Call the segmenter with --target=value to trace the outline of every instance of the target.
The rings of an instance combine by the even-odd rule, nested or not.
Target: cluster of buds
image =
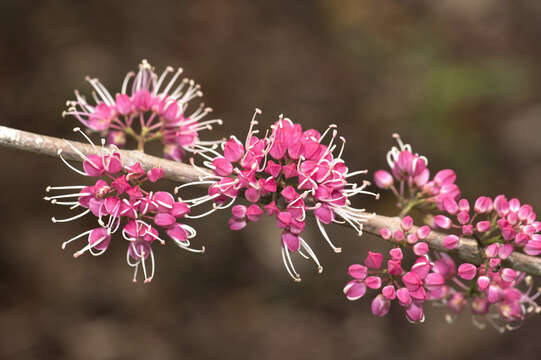
[[[354,279],[347,283],[343,290],[348,300],[356,300],[365,295],[367,288],[381,292],[372,300],[371,310],[373,314],[380,317],[384,316],[389,312],[392,301],[396,299],[405,310],[406,318],[411,322],[424,322],[423,304],[426,300],[441,300],[448,291],[444,278],[438,271],[437,267],[432,264],[427,256],[419,256],[407,271],[403,269],[403,251],[399,248],[394,248],[389,251],[390,258],[386,267],[382,267],[383,254],[369,251],[363,265],[359,264],[350,265],[348,273]]]
[[[442,209],[446,215],[439,214],[434,217],[434,225],[443,229],[456,229],[462,236],[472,236],[484,247],[491,246],[492,250],[497,246],[499,257],[504,260],[516,249],[522,249],[526,254],[535,256],[541,254],[541,222],[536,221],[536,214],[531,206],[527,204],[521,205],[519,199],[512,199],[508,201],[504,195],[499,195],[493,199],[486,196],[482,196],[476,199],[472,213],[468,199],[461,199],[457,202],[453,197],[444,199]]]
[[[221,124],[222,120],[218,119],[199,121],[212,110],[203,104],[191,114],[186,114],[189,101],[202,95],[199,85],[186,78],[178,81],[182,71],[181,67],[176,71],[169,66],[159,77],[147,60],[143,60],[137,73],[129,72],[124,79],[121,90],[114,98],[102,83],[97,78],[86,78],[94,90],[94,96],[95,104],[91,104],[76,90],[76,101],[67,101],[68,108],[63,115],[73,115],[90,131],[100,132],[101,136],[107,138],[108,143],[121,147],[126,144],[126,134],[137,141],[138,149],[142,150],[146,142],[160,139],[164,146],[163,153],[165,158],[180,161],[185,151],[192,151],[197,147],[215,147],[220,141],[200,141],[199,136],[199,131],[212,128],[212,124]],[[170,79],[166,80],[169,74],[173,74]]]
[[[107,250],[113,234],[120,230],[123,238],[129,242],[126,255],[128,264],[134,268],[133,281],[136,281],[138,269],[142,267],[145,282],[150,282],[154,275],[155,263],[152,245],[156,240],[164,246],[165,242],[160,235],[160,231],[167,234],[174,244],[186,250],[194,252],[204,252],[204,248],[200,249],[190,248],[190,240],[197,234],[193,228],[178,221],[187,216],[190,210],[187,204],[181,201],[176,201],[170,193],[161,191],[153,193],[145,191],[142,186],[146,181],[155,182],[165,175],[162,168],[153,168],[145,172],[138,162],[128,166],[123,163],[118,152],[103,147],[98,148],[87,138],[95,148],[96,154],[86,156],[68,142],[72,149],[80,155],[83,161],[83,170],[77,169],[63,158],[61,149],[58,153],[63,162],[71,169],[81,175],[98,179],[93,185],[67,186],[50,186],[46,188],[47,192],[59,190],[71,190],[76,192],[44,197],[53,204],[69,206],[70,210],[82,209],[77,215],[63,219],[51,218],[54,223],[66,222],[78,219],[90,213],[97,218],[98,227],[84,232],[64,242],[62,248],[74,241],[86,237],[88,243],[81,249],[74,253],[74,258],[88,252],[95,256],[101,255]],[[147,269],[147,262],[150,262],[150,269]]]
[[[382,228],[380,231],[380,235],[383,239],[391,241],[402,247],[411,246],[415,255],[420,256],[427,254],[429,250],[429,246],[425,240],[427,239],[431,232],[430,226],[425,225],[413,231],[413,220],[411,216],[407,216],[401,219],[400,229],[393,231],[387,228]]]
[[[294,280],[300,281],[300,277],[293,264],[290,254],[298,252],[301,256],[312,259],[321,273],[322,268],[317,257],[301,235],[304,230],[307,214],[311,212],[324,238],[335,252],[342,251],[332,243],[323,225],[335,222],[348,223],[361,235],[363,222],[370,216],[364,210],[351,207],[350,198],[358,194],[378,195],[364,190],[370,184],[365,180],[360,186],[348,179],[367,171],[350,172],[342,158],[345,141],[342,137],[339,152],[335,155],[337,135],[336,126],[332,125],[322,134],[312,129],[303,131],[301,125],[281,116],[263,138],[258,138],[256,115],[261,112],[257,109],[251,122],[249,131],[244,143],[233,136],[222,145],[223,154],[207,148],[197,152],[206,159],[205,163],[206,169],[200,168],[200,181],[183,185],[177,188],[198,184],[209,184],[208,195],[195,199],[185,201],[192,207],[211,201],[214,206],[201,217],[216,210],[230,207],[240,198],[245,200],[249,205],[238,204],[232,207],[232,216],[228,224],[232,230],[240,230],[250,221],[256,221],[264,214],[275,217],[277,226],[282,230],[281,253],[285,268]]]
[[[455,172],[449,169],[439,171],[431,180],[426,158],[412,152],[410,145],[403,143],[398,135],[394,135],[399,146],[392,148],[387,157],[391,172],[380,170],[374,173],[375,184],[382,189],[389,189],[397,196],[402,218],[399,229],[381,228],[380,236],[398,246],[390,251],[391,258],[386,269],[380,270],[382,255],[370,252],[364,266],[356,264],[350,267],[349,273],[354,279],[347,284],[344,291],[348,299],[356,300],[365,294],[366,288],[381,289],[381,293],[372,301],[372,312],[380,317],[389,311],[390,302],[396,297],[401,305],[406,307],[406,316],[411,321],[423,320],[421,303],[427,300],[446,305],[451,311],[449,322],[469,304],[475,324],[483,328],[488,322],[501,331],[518,327],[528,315],[541,312],[541,308],[535,302],[540,292],[532,293],[532,279],[524,273],[506,267],[504,262],[516,249],[535,256],[541,254],[541,223],[530,205],[521,205],[518,199],[508,200],[503,194],[493,198],[485,196],[478,197],[472,207],[467,199],[461,197],[461,191],[455,183],[456,177]],[[442,241],[447,250],[458,249],[462,237],[475,238],[482,254],[480,265],[461,263],[457,266],[451,255],[433,250],[429,242],[431,231],[429,226],[449,232]],[[409,272],[403,271],[401,266],[402,254],[401,250],[411,250],[418,258]],[[418,228],[413,226],[413,218],[405,215],[416,208],[424,215],[425,225]],[[404,296],[399,294],[398,286],[404,294],[406,288],[416,307],[409,308]],[[410,288],[417,285],[421,295],[412,296]],[[414,270],[418,266],[428,268],[423,276]],[[395,188],[395,180],[400,185]]]
[[[460,191],[458,187],[455,183],[456,175],[453,170],[447,169],[442,170],[436,173],[433,179],[430,179],[430,172],[427,158],[418,154],[412,152],[411,145],[403,143],[399,135],[394,133],[393,137],[397,140],[398,147],[393,147],[387,154],[387,160],[391,173],[385,170],[377,170],[374,174],[374,181],[377,187],[384,189],[390,189],[394,193],[398,200],[398,206],[403,209],[404,214],[416,207],[427,209],[432,209],[436,207],[441,208],[443,200],[447,198],[452,198],[457,199],[460,195]],[[398,183],[398,189],[395,185],[396,180]]]
[[[519,327],[527,316],[539,313],[541,309],[535,302],[540,293],[537,291],[532,295],[532,279],[524,273],[516,271],[514,269],[502,267],[496,254],[492,253],[490,259],[498,260],[485,263],[478,266],[468,263],[462,263],[458,267],[449,255],[442,253],[435,262],[435,266],[449,285],[448,290],[441,300],[443,304],[447,305],[451,312],[447,317],[448,321],[453,321],[454,317],[461,312],[469,305],[471,311],[474,324],[481,328],[485,327],[488,322],[501,332]],[[494,252],[487,248],[487,253]]]

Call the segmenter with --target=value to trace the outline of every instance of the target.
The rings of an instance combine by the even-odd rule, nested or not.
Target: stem
[[[35,134],[6,127],[0,125],[0,146],[10,147],[22,150],[56,157],[59,149],[62,149],[62,155],[68,160],[81,161],[83,160],[63,139]],[[122,162],[130,165],[138,161],[145,171],[155,167],[161,167],[164,171],[164,178],[178,182],[185,183],[199,180],[200,172],[192,166],[186,164],[152,156],[135,150],[119,150]],[[536,276],[541,276],[541,257],[536,257],[517,252],[513,252],[506,261],[514,269]],[[390,217],[375,215],[368,219],[364,224],[363,231],[379,236],[381,228],[387,228],[393,231],[400,229],[401,218],[397,217]],[[462,237],[459,246],[452,252],[463,260],[474,263],[479,264],[482,260],[479,248],[475,239]],[[443,252],[448,252],[444,245],[444,239],[449,234],[433,231],[426,240],[432,250]],[[94,148],[90,145],[74,141],[69,142],[85,155],[95,154],[99,155],[101,150]],[[416,232],[418,227],[414,226],[411,231]]]

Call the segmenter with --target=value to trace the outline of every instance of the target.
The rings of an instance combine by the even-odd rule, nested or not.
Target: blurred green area
[[[226,124],[206,138],[245,134],[254,107],[262,108],[261,127],[271,124],[281,112],[307,127],[323,130],[332,122],[348,140],[345,155],[351,169],[385,167],[385,153],[393,143],[391,134],[398,131],[414,150],[429,157],[431,170],[454,168],[465,196],[505,193],[540,207],[541,145],[540,61],[541,5],[533,1],[460,0],[382,1],[356,0],[284,1],[141,1],[79,2],[59,0],[37,2],[8,0],[0,2],[0,124],[54,136],[71,137],[76,121],[59,116],[75,88],[88,93],[85,75],[98,76],[113,93],[118,90],[124,75],[146,57],[159,70],[168,65],[180,67],[203,86],[204,100]],[[373,318],[367,298],[351,304],[341,294],[348,264],[362,261],[368,249],[385,249],[385,245],[370,236],[359,238],[345,228],[329,228],[335,242],[345,253],[335,256],[312,225],[305,238],[313,245],[326,270],[320,277],[310,265],[296,259],[304,278],[301,284],[292,283],[281,266],[277,231],[270,220],[235,233],[228,231],[225,212],[203,222],[191,222],[199,231],[198,242],[207,246],[208,254],[201,257],[168,247],[158,249],[156,279],[150,286],[132,285],[130,269],[124,262],[125,243],[118,237],[104,257],[72,259],[70,251],[60,251],[61,242],[91,226],[90,220],[55,226],[48,220],[61,212],[40,200],[47,184],[76,184],[86,180],[68,172],[58,160],[0,148],[0,165],[3,169],[0,223],[3,247],[0,258],[0,358],[20,359],[229,358],[359,359],[433,357],[443,359],[478,358],[501,359],[532,358],[541,348],[533,339],[541,328],[540,319],[531,319],[520,330],[501,337],[491,330],[478,331],[465,313],[454,325],[446,325],[444,309],[429,309],[425,326],[410,326],[396,307],[386,319]],[[381,201],[359,199],[357,205],[394,215],[395,211],[392,197],[384,195]]]

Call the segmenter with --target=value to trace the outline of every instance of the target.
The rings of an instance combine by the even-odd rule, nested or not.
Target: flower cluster
[[[344,291],[348,299],[356,300],[365,294],[366,288],[381,289],[381,293],[372,301],[372,312],[381,317],[388,312],[392,299],[397,298],[402,306],[406,307],[406,316],[411,321],[423,320],[422,303],[427,300],[446,305],[454,315],[447,316],[450,321],[469,304],[475,324],[482,327],[488,322],[501,331],[518,327],[528,315],[541,312],[541,308],[535,302],[540,292],[532,293],[532,279],[524,273],[506,267],[504,262],[514,251],[519,250],[529,255],[539,255],[541,251],[541,226],[532,207],[515,199],[508,200],[503,194],[493,198],[485,196],[478,197],[471,207],[469,201],[461,196],[461,191],[455,183],[456,177],[455,172],[449,169],[439,171],[431,180],[426,158],[412,152],[410,145],[403,143],[398,135],[394,135],[399,146],[392,148],[387,157],[391,172],[380,170],[374,173],[375,184],[382,189],[390,189],[398,199],[398,205],[401,209],[400,229],[380,228],[380,236],[405,250],[410,250],[418,257],[410,272],[403,271],[401,266],[402,252],[398,247],[391,250],[387,268],[381,269],[382,255],[370,252],[364,265],[352,265],[348,272],[354,279],[347,284]],[[458,249],[463,237],[474,238],[481,251],[480,264],[456,263],[448,254],[436,251],[431,246],[431,231],[429,226],[446,231],[442,246],[449,250]],[[413,225],[413,218],[407,214],[414,209],[420,211],[426,224],[418,228]],[[415,305],[411,310],[397,288],[403,293],[409,293]],[[417,286],[421,295],[412,296],[411,286]],[[427,269],[423,274],[413,270],[418,266]],[[395,180],[400,184],[395,187]]]
[[[384,170],[377,170],[374,174],[374,182],[380,189],[391,189],[399,201],[398,204],[406,213],[414,207],[423,207],[427,209],[432,209],[436,206],[441,209],[443,200],[448,198],[457,199],[460,195],[460,191],[458,187],[455,183],[456,175],[453,170],[447,169],[442,170],[436,173],[433,179],[430,179],[430,172],[427,158],[412,152],[411,145],[403,143],[399,135],[394,133],[393,137],[398,141],[398,147],[393,147],[387,154],[387,160],[391,173]],[[394,184],[396,179],[398,183],[398,189]]]
[[[512,253],[515,248],[521,249],[528,255],[541,255],[541,222],[536,221],[536,214],[531,206],[527,204],[521,205],[518,199],[509,200],[503,195],[499,195],[493,199],[486,196],[482,196],[476,199],[472,214],[468,199],[461,199],[457,202],[451,198],[445,199],[442,207],[446,215],[435,215],[434,220],[435,226],[445,229],[457,228],[463,236],[474,236],[483,246],[497,245],[499,257],[504,260]]]
[[[97,178],[93,185],[68,186],[49,186],[45,191],[60,190],[72,190],[76,192],[44,197],[53,204],[69,206],[70,210],[84,209],[76,215],[65,219],[51,218],[54,223],[76,220],[90,213],[96,217],[99,226],[84,232],[64,242],[62,248],[75,240],[86,237],[88,244],[73,254],[75,258],[88,251],[95,256],[103,254],[108,248],[112,235],[120,229],[123,238],[129,242],[126,255],[128,264],[135,268],[133,280],[135,281],[140,264],[144,274],[145,282],[150,282],[154,275],[155,263],[152,245],[156,240],[163,245],[165,241],[160,237],[160,231],[165,232],[176,245],[186,250],[196,252],[204,252],[204,248],[200,250],[190,249],[190,240],[196,235],[196,231],[188,225],[178,222],[191,211],[187,204],[181,201],[176,201],[170,193],[161,191],[153,193],[145,191],[142,186],[146,181],[155,182],[165,175],[161,168],[153,168],[145,172],[139,163],[126,166],[122,161],[118,152],[96,147],[96,154],[85,156],[74,146],[68,143],[83,159],[83,170],[79,170],[65,160],[60,149],[58,153],[63,162],[72,170],[82,175]],[[147,270],[147,261],[150,261],[150,270]]]
[[[384,227],[380,231],[380,235],[383,239],[390,240],[403,247],[408,246],[412,246],[412,249],[415,255],[422,256],[428,253],[429,247],[426,241],[425,241],[431,232],[431,228],[425,225],[413,231],[413,220],[411,216],[407,216],[401,219],[401,228],[394,231]]]
[[[464,310],[468,303],[476,325],[483,328],[487,322],[500,331],[511,330],[520,326],[527,316],[541,312],[541,308],[534,302],[540,293],[532,294],[532,279],[524,273],[500,266],[498,261],[482,264],[478,266],[468,263],[462,263],[457,268],[454,261],[447,254],[442,253],[436,261],[435,266],[448,283],[453,284],[447,293],[441,300],[451,310],[453,315],[448,315],[448,320],[452,321],[455,316]]]
[[[121,147],[126,144],[126,135],[130,136],[136,140],[141,151],[146,142],[160,139],[164,146],[164,158],[180,161],[185,151],[192,151],[197,148],[206,146],[215,147],[220,141],[199,141],[199,131],[206,129],[212,129],[212,124],[221,124],[221,120],[217,119],[213,120],[199,121],[212,110],[202,104],[197,110],[190,114],[185,114],[189,101],[202,95],[200,88],[194,81],[185,78],[178,82],[180,76],[182,72],[180,68],[175,72],[173,68],[169,67],[159,76],[147,61],[143,60],[137,73],[129,72],[124,79],[121,91],[114,98],[100,81],[94,78],[86,78],[95,91],[94,96],[95,104],[91,104],[76,90],[76,101],[68,101],[68,109],[63,115],[73,115],[90,131],[100,132],[101,136],[107,137],[108,143]],[[166,80],[170,73],[174,73],[170,79]]]
[[[343,152],[345,141],[341,136],[341,148],[335,155],[337,132],[333,124],[322,134],[315,130],[303,130],[301,125],[281,116],[264,137],[258,138],[255,117],[260,111],[256,111],[250,125],[250,129],[244,143],[233,136],[222,145],[223,155],[211,149],[197,151],[206,159],[205,166],[211,170],[201,169],[200,181],[184,185],[178,188],[195,184],[209,184],[208,196],[186,201],[193,207],[209,201],[213,201],[213,208],[200,216],[219,209],[223,209],[232,206],[239,197],[246,200],[249,205],[238,204],[232,207],[232,216],[228,224],[232,230],[240,230],[249,222],[257,221],[263,214],[275,217],[277,226],[282,229],[281,244],[282,258],[286,269],[294,280],[300,281],[300,277],[293,265],[290,254],[297,252],[304,257],[313,259],[321,273],[322,268],[314,252],[301,236],[305,228],[307,213],[312,212],[323,236],[336,253],[342,251],[332,243],[323,225],[335,222],[348,223],[361,235],[362,225],[369,215],[362,210],[351,207],[350,198],[358,194],[366,194],[377,195],[364,190],[369,183],[365,181],[360,185],[349,180],[352,176],[366,173],[363,171],[350,172],[341,157]]]
[[[343,290],[348,300],[356,300],[365,295],[367,287],[381,292],[373,299],[371,309],[373,314],[380,317],[384,316],[389,312],[392,301],[396,299],[405,310],[406,318],[412,322],[424,322],[423,303],[428,300],[434,300],[441,299],[448,291],[444,278],[426,256],[419,256],[408,271],[403,269],[403,254],[401,248],[394,248],[389,251],[390,258],[386,267],[382,267],[383,257],[382,253],[368,252],[364,265],[354,264],[349,267],[349,275],[354,279],[347,283]]]

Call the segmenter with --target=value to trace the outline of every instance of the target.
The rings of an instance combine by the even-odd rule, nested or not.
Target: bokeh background
[[[88,93],[85,75],[98,76],[114,94],[126,73],[146,57],[159,70],[168,65],[181,66],[204,87],[204,100],[225,123],[206,139],[236,134],[244,137],[254,106],[263,109],[262,125],[269,125],[281,112],[309,127],[322,130],[336,122],[348,140],[345,156],[352,168],[376,169],[385,166],[384,154],[393,143],[391,134],[397,131],[421,153],[429,156],[431,169],[454,168],[465,196],[504,193],[524,199],[539,209],[541,202],[538,180],[541,176],[541,46],[541,3],[532,0],[308,1],[42,1],[2,0],[0,6],[0,124],[47,135],[73,138],[74,120],[59,116],[76,88]],[[341,292],[349,264],[361,261],[369,248],[382,248],[381,242],[368,235],[359,238],[345,228],[331,228],[330,233],[345,252],[337,256],[326,246],[316,230],[307,231],[306,237],[313,245],[326,269],[318,276],[309,262],[297,261],[304,282],[294,284],[283,269],[279,255],[278,231],[270,220],[234,233],[228,231],[226,212],[192,224],[200,230],[196,243],[205,244],[208,252],[202,257],[168,246],[157,250],[157,275],[151,285],[131,284],[131,270],[125,263],[125,242],[117,237],[104,257],[71,258],[76,245],[61,252],[61,242],[91,226],[90,220],[52,225],[50,216],[62,216],[64,211],[40,200],[47,185],[78,184],[86,180],[68,171],[59,160],[3,148],[0,152],[1,183],[0,208],[0,359],[329,359],[427,358],[450,359],[500,359],[537,358],[540,351],[541,318],[530,319],[520,330],[502,335],[491,329],[481,331],[474,327],[467,312],[451,325],[446,324],[444,310],[427,306],[428,318],[423,326],[409,324],[397,307],[384,320],[372,317],[368,299],[348,303]],[[356,204],[388,214],[396,213],[390,195],[377,202],[363,199]]]

